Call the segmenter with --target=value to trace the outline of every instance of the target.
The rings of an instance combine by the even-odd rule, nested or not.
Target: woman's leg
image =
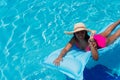
[[[111,32],[116,26],[120,24],[120,20],[118,20],[118,21],[110,25],[104,32],[100,33],[102,36],[107,37],[108,37]]]
[[[119,37],[120,37],[120,28],[116,33],[107,38],[107,45],[111,44],[112,43]]]

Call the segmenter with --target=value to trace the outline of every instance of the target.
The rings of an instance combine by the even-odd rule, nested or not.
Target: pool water
[[[42,64],[44,58],[50,54],[52,52],[57,49],[61,48],[65,46],[72,36],[64,35],[63,31],[67,30],[71,30],[73,29],[73,25],[77,22],[83,22],[86,24],[87,28],[96,30],[98,32],[110,23],[116,21],[120,19],[120,0],[85,0],[55,0],[4,0],[0,0],[0,80],[71,80],[70,78],[56,70],[50,69],[46,67]],[[99,75],[103,75],[103,78],[100,78],[100,80],[120,80],[120,77],[116,75],[117,76],[106,75],[105,71],[108,70],[107,67],[101,65],[89,70],[85,69],[84,74],[85,80],[98,80]],[[94,78],[95,73],[96,75]],[[101,72],[98,71],[100,70]]]

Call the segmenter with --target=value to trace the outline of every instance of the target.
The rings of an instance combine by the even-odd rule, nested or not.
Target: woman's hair
[[[88,40],[90,37],[87,32],[86,30],[85,33],[85,41],[88,42]],[[74,32],[74,36],[77,41],[76,35],[75,37],[75,33]]]

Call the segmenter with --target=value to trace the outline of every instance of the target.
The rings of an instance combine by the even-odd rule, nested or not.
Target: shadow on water
[[[117,76],[117,74],[111,74],[108,72],[113,72],[111,70],[106,67],[102,65],[96,65],[96,66],[90,69],[86,68],[85,67],[84,74],[84,80],[120,80],[120,76]],[[75,80],[68,77],[66,77],[66,80]]]

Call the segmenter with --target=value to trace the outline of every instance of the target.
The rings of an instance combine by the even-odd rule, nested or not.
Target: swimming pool
[[[87,26],[88,28],[97,30],[99,33],[99,31],[110,23],[120,19],[120,1],[118,0],[101,0],[70,0],[56,0],[58,1],[50,0],[1,0],[0,3],[0,80],[65,80],[67,79],[65,75],[57,71],[44,67],[42,63],[43,59],[47,56],[52,52],[57,49],[64,47],[65,45],[69,40],[72,36],[68,36],[63,33],[66,30],[72,30],[74,23],[79,22],[84,22]]]

